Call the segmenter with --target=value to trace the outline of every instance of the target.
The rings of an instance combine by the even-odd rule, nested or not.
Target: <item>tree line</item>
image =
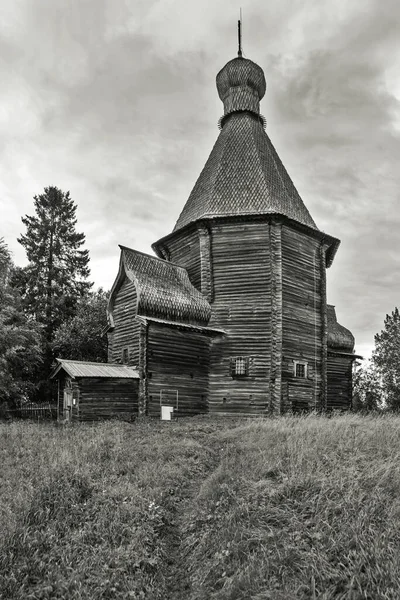
[[[0,237],[0,406],[14,408],[23,401],[49,399],[51,393],[48,379],[55,357],[70,358],[81,360],[107,361],[107,341],[104,332],[107,322],[106,317],[107,293],[102,289],[93,290],[93,284],[90,280],[89,251],[84,249],[85,235],[77,231],[76,205],[68,193],[53,186],[44,189],[43,193],[34,197],[34,215],[21,217],[26,230],[17,240],[24,248],[29,263],[23,268],[15,265],[5,239]]]
[[[17,240],[25,248],[28,264],[24,267],[15,266],[5,239],[0,237],[0,406],[14,407],[27,400],[49,399],[50,391],[48,379],[55,357],[101,362],[107,360],[107,341],[104,333],[107,323],[106,317],[107,293],[101,288],[95,291],[90,281],[89,252],[84,248],[85,235],[77,231],[76,205],[68,193],[50,185],[42,194],[34,196],[34,215],[21,217],[26,230]],[[353,384],[353,409],[366,412],[387,409],[400,411],[400,315],[397,306],[390,315],[386,315],[382,331],[375,336],[375,348],[370,362],[356,371]]]
[[[384,326],[380,333],[376,334],[374,338],[375,344],[371,359],[363,366],[356,371],[353,384],[353,409],[357,411],[369,412],[383,410],[400,411],[400,315],[399,310],[396,306],[391,314],[387,314],[384,320]]]

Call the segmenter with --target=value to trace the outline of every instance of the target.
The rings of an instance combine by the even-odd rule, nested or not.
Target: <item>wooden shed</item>
[[[116,417],[131,418],[138,414],[138,390],[139,374],[135,368],[123,365],[56,359],[57,363],[50,376],[57,384],[56,390],[58,411],[58,420],[63,421],[90,421]]]

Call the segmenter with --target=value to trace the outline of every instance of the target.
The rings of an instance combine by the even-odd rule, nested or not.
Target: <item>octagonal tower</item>
[[[208,385],[208,410],[228,414],[256,414],[327,407],[327,332],[326,269],[331,264],[340,241],[319,231],[280,159],[265,130],[265,120],[260,113],[260,102],[267,90],[263,70],[252,61],[239,56],[228,62],[216,76],[217,89],[224,106],[224,113],[220,120],[220,134],[177,221],[173,232],[154,244],[153,248],[159,257],[185,268],[193,285],[202,293],[211,305],[210,327],[222,329],[226,334],[211,339]]]

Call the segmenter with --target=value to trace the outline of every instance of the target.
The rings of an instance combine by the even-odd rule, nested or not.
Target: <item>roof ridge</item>
[[[127,250],[136,254],[139,254],[147,258],[153,259],[162,263],[168,265],[181,269],[185,270],[182,266],[174,262],[166,260],[155,255],[151,255],[142,251],[137,250],[120,244],[118,244],[121,250]]]
[[[87,361],[83,361],[76,359],[68,359],[56,358],[57,361],[67,363],[78,363],[91,365],[104,366],[122,367],[129,368],[133,368],[128,365],[124,364],[114,363],[105,362]]]
[[[311,220],[314,225],[315,229],[318,229],[311,215],[303,201],[295,185],[278,154],[275,147],[267,133],[263,129],[263,134],[267,140],[268,150],[273,150],[270,153],[275,169],[280,179],[285,192],[289,200],[295,200],[295,199],[288,189],[287,183],[283,178],[281,173],[280,166],[285,172],[292,185],[295,192],[298,198],[304,207],[305,210],[308,214]],[[264,168],[262,168],[264,176],[265,178],[265,173]],[[277,161],[279,161],[280,165],[279,167]]]
[[[258,116],[247,111],[231,113],[225,123],[176,223],[173,231],[177,232],[190,223],[194,223],[204,218],[234,215],[280,214],[309,227],[314,230],[319,230],[282,162],[268,135],[264,130]]]

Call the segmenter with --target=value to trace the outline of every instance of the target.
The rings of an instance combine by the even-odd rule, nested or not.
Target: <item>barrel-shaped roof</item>
[[[337,320],[335,308],[333,305],[327,305],[327,342],[328,348],[339,351],[352,353],[354,351],[355,339],[352,333],[346,328],[338,323]]]
[[[187,271],[182,267],[164,260],[126,247],[121,246],[121,254],[120,271],[111,293],[109,308],[111,314],[115,294],[125,275],[135,284],[137,295],[137,316],[158,318],[173,322],[186,323],[203,326],[207,325],[211,316],[211,307],[203,295],[191,284]]]

